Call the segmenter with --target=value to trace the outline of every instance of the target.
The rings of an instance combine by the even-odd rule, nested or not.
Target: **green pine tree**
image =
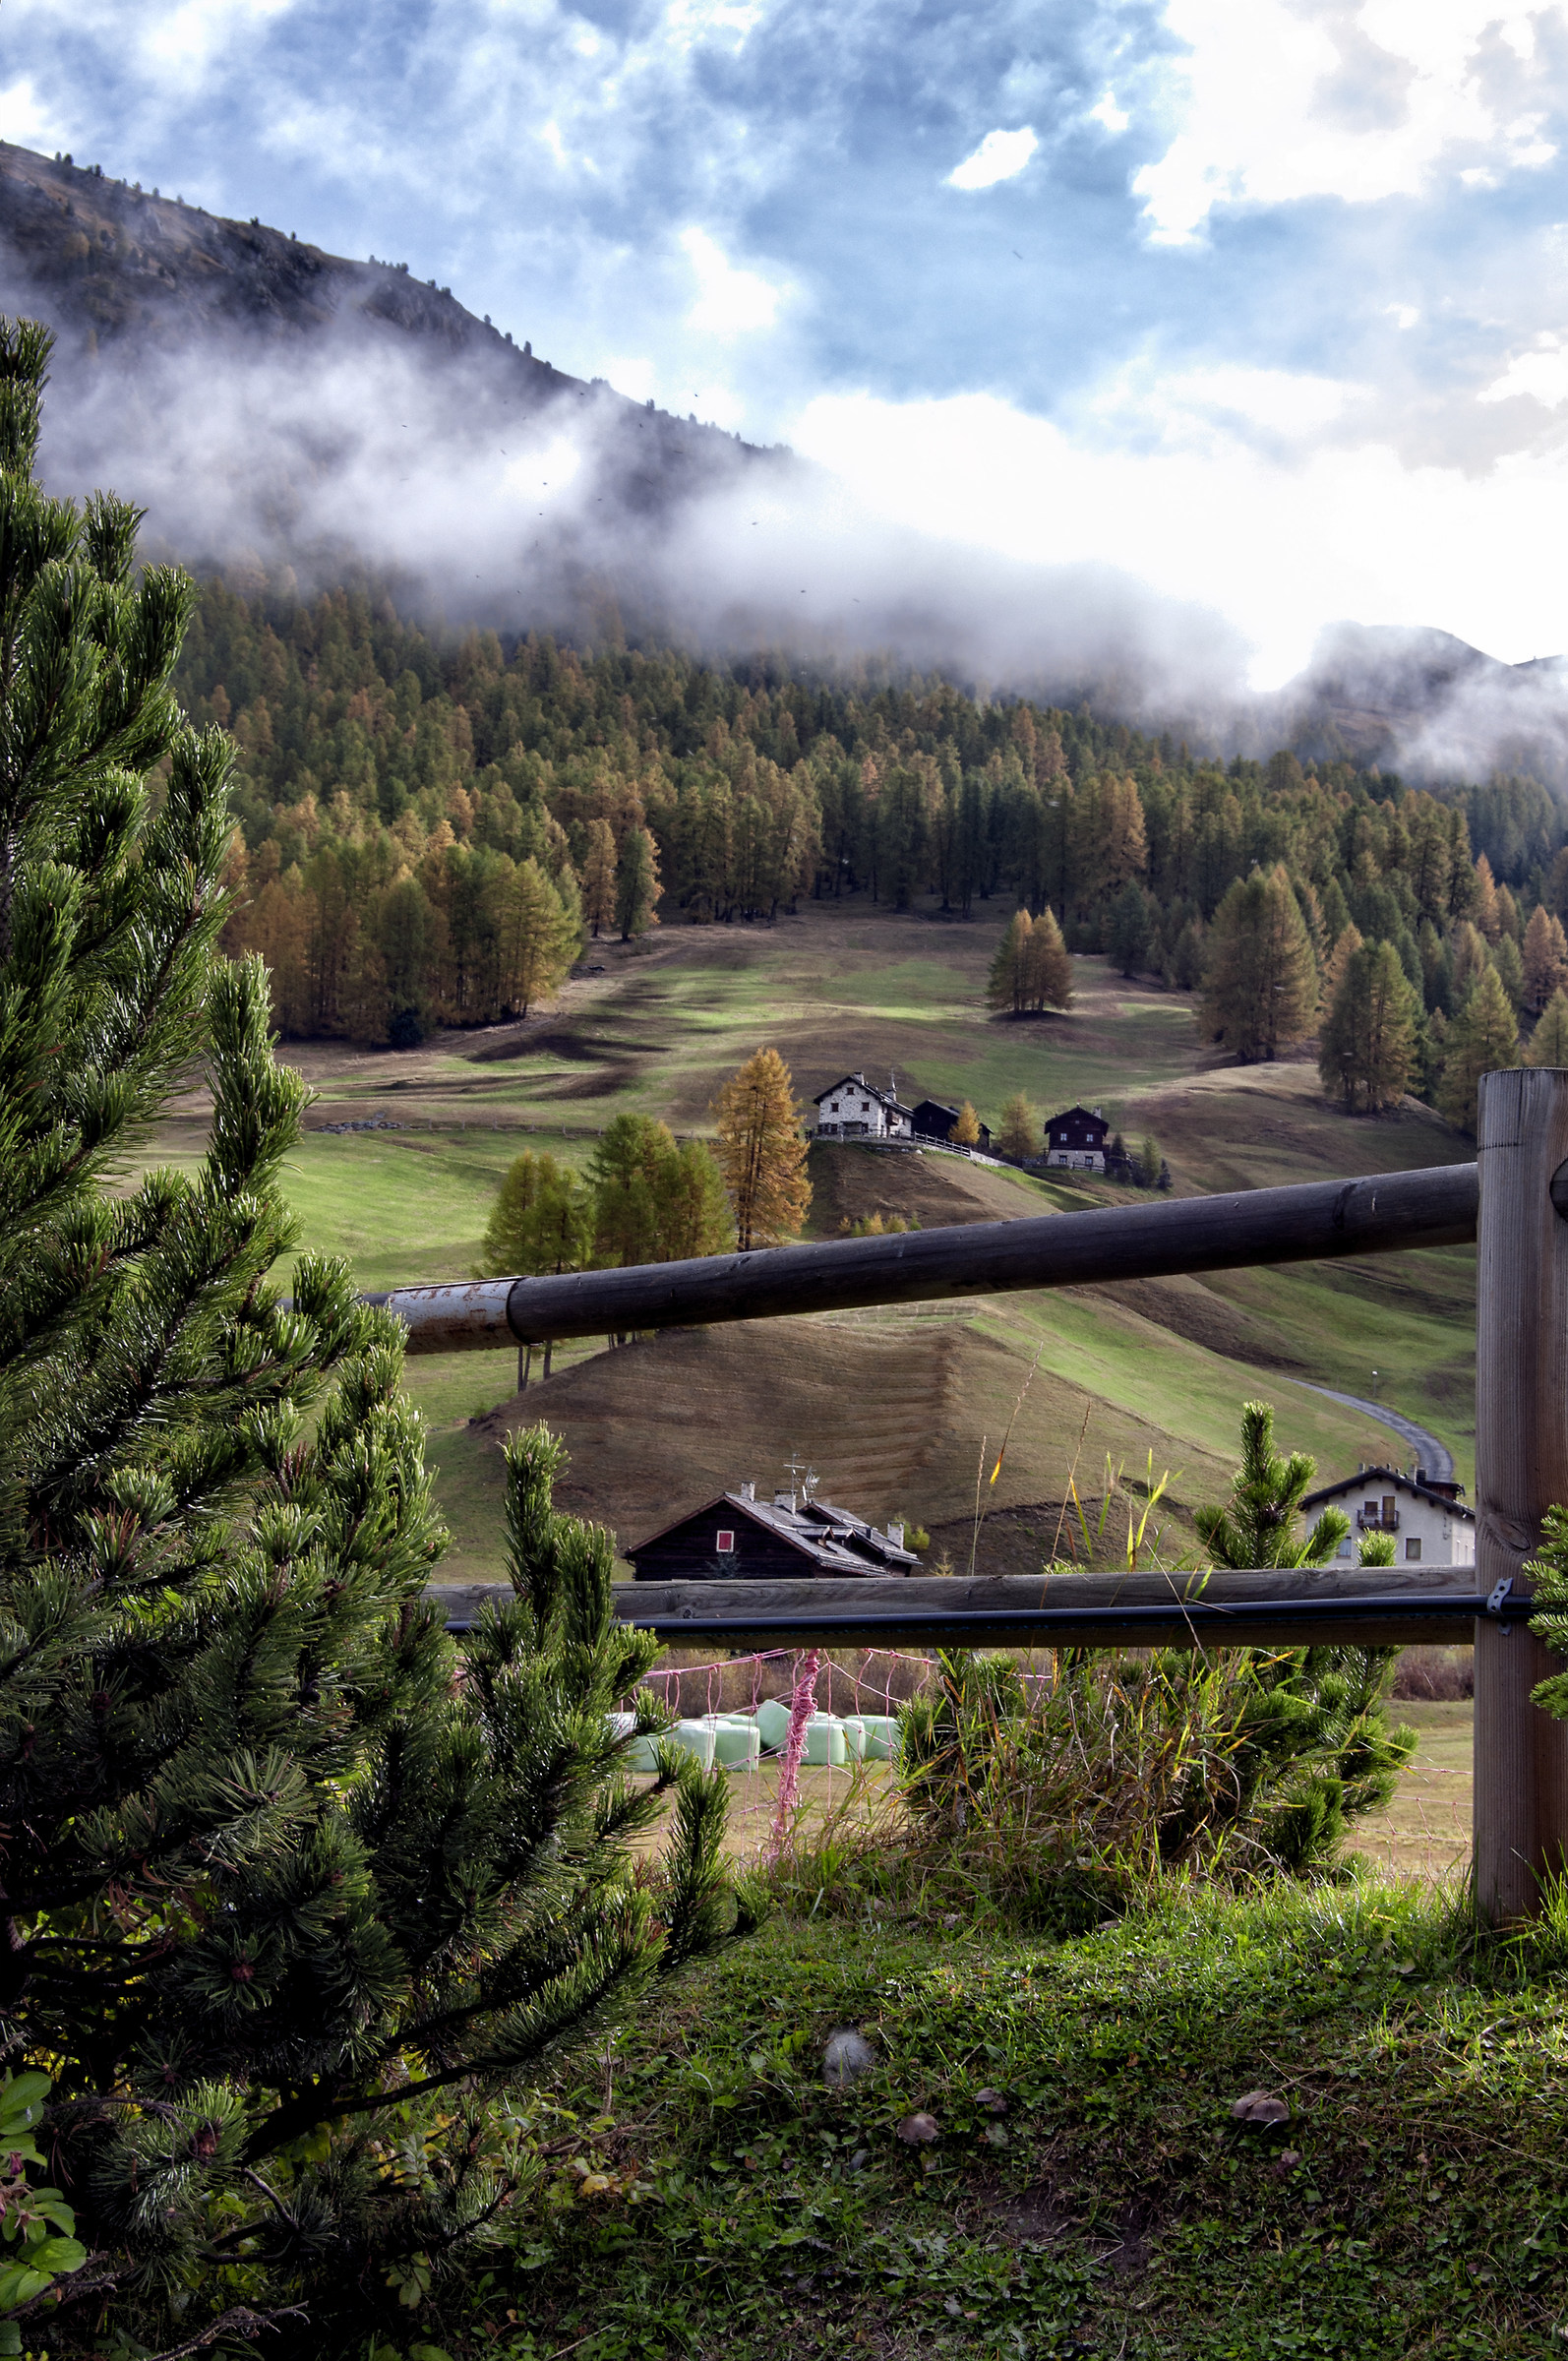
[[[32,480],[48,335],[0,326],[0,1692],[7,1943],[0,1948],[4,2062],[52,2077],[41,2135],[90,2252],[90,2338],[135,2351],[165,2339],[175,2303],[182,2350],[231,2341],[303,2303],[315,2350],[348,2350],[413,2266],[440,2271],[484,2237],[517,2166],[514,2136],[486,2098],[717,1936],[729,1911],[717,1863],[724,1796],[667,1757],[657,1785],[681,1785],[674,1853],[654,1876],[629,1850],[650,1808],[623,1783],[609,1712],[641,1676],[656,1643],[613,1619],[611,1540],[550,1510],[556,1452],[537,1434],[513,1441],[508,1475],[515,1599],[457,1649],[425,1587],[442,1546],[392,1316],[357,1302],[344,1264],[306,1256],[285,1299],[271,1274],[294,1239],[278,1177],[298,1130],[304,1084],[272,1060],[265,969],[221,957],[229,744],[186,727],[168,689],[193,592],[166,568],[133,575],[136,513],[104,496],[77,511]],[[214,1104],[208,1152],[194,1173],[120,1177],[198,1060]],[[50,2347],[73,2338],[70,2314],[51,2316]]]
[[[1309,1030],[1316,1002],[1317,977],[1308,933],[1284,866],[1236,879],[1228,889],[1216,912],[1208,938],[1204,983],[1203,1020],[1206,1030],[1242,1062],[1274,1059],[1281,1051]]]
[[[1437,1103],[1443,1115],[1474,1136],[1477,1130],[1479,1082],[1485,1072],[1511,1067],[1519,1061],[1520,1054],[1515,1014],[1496,969],[1488,965],[1481,969],[1449,1028]]]
[[[1547,1001],[1536,1026],[1525,1054],[1525,1063],[1536,1067],[1568,1067],[1568,993],[1558,986]]]
[[[1137,880],[1128,880],[1112,908],[1107,945],[1113,964],[1129,980],[1148,965],[1155,935],[1155,923],[1151,919],[1148,896]]]
[[[1236,1651],[1236,1667],[1247,1686],[1233,1760],[1234,1786],[1190,1797],[1169,1841],[1199,1812],[1233,1816],[1239,1829],[1254,1822],[1256,1840],[1269,1858],[1297,1873],[1329,1861],[1343,1844],[1350,1822],[1387,1800],[1416,1742],[1416,1731],[1389,1725],[1384,1708],[1398,1653],[1394,1648],[1319,1647]],[[1284,1458],[1275,1447],[1271,1406],[1253,1401],[1242,1410],[1241,1458],[1228,1504],[1199,1507],[1193,1522],[1216,1566],[1249,1570],[1322,1567],[1349,1537],[1349,1521],[1337,1507],[1325,1507],[1303,1538],[1295,1531],[1316,1469],[1310,1456],[1297,1452]]]
[[[656,909],[660,891],[659,864],[653,837],[645,826],[629,827],[622,844],[617,868],[615,920],[624,940],[630,940],[657,924]]]
[[[577,1177],[548,1154],[528,1150],[515,1159],[506,1173],[485,1232],[480,1262],[474,1268],[474,1277],[555,1274],[585,1268],[592,1251],[593,1208],[590,1192]]]
[[[1418,1003],[1392,943],[1356,944],[1346,962],[1320,1034],[1319,1072],[1326,1089],[1338,1091],[1347,1114],[1379,1112],[1400,1102],[1417,1067]],[[1356,930],[1347,929],[1340,943],[1350,940]]]

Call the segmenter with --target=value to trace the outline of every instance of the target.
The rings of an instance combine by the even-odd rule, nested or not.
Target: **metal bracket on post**
[[[1496,1582],[1487,1598],[1485,1611],[1488,1616],[1498,1616],[1513,1589],[1513,1579],[1511,1575],[1505,1575]],[[1512,1622],[1504,1620],[1500,1625],[1501,1635],[1506,1636],[1512,1631]]]

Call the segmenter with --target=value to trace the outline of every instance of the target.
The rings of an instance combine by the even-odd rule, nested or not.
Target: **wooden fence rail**
[[[1324,1570],[986,1578],[887,1577],[625,1584],[617,1593],[617,1614],[674,1644],[735,1649],[823,1644],[856,1648],[1156,1645],[1204,1649],[1239,1645],[1455,1643],[1470,1642],[1479,1617],[1507,1626],[1519,1619],[1506,1595],[1494,1603],[1478,1591],[1468,1569],[1441,1570],[1450,1578],[1434,1584],[1431,1569],[1332,1567]],[[469,1629],[487,1602],[512,1595],[503,1584],[439,1587],[452,1629]]]
[[[1478,1167],[1460,1164],[1398,1174],[795,1246],[623,1269],[400,1289],[371,1299],[394,1310],[407,1326],[407,1350],[420,1354],[556,1342],[571,1337],[790,1315],[983,1293],[1042,1289],[1469,1242],[1478,1235]]]
[[[1125,1644],[1133,1639],[1210,1646],[1277,1640],[1476,1640],[1474,1879],[1479,1909],[1498,1922],[1538,1912],[1546,1881],[1568,1871],[1568,1728],[1532,1704],[1532,1688],[1561,1664],[1527,1630],[1531,1589],[1523,1568],[1539,1544],[1544,1510],[1568,1499],[1568,1069],[1508,1069],[1481,1080],[1477,1164],[621,1270],[396,1291],[381,1299],[406,1321],[410,1352],[440,1352],[1017,1290],[1049,1288],[1478,1241],[1477,1570],[1452,1569],[1214,1574],[1178,1598],[1165,1577],[992,1582],[630,1585],[620,1611],[674,1640],[727,1643]],[[451,1593],[449,1609],[459,1624],[478,1595]]]

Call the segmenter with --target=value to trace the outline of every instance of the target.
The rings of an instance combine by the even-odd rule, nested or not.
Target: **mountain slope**
[[[239,547],[325,580],[369,561],[419,574],[433,539],[431,502],[461,514],[504,492],[534,490],[534,459],[545,454],[552,563],[569,574],[603,566],[610,533],[667,518],[685,504],[788,459],[566,373],[392,262],[348,260],[261,223],[227,220],[85,168],[0,142],[0,305],[47,320],[59,338],[46,420],[46,463],[67,489],[108,477],[152,506],[154,528],[187,564],[224,566]],[[410,479],[416,451],[421,487],[379,550],[366,526],[388,513],[391,487]],[[463,543],[483,546],[482,524]]]

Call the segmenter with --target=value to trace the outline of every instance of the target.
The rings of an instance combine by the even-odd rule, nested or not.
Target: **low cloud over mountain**
[[[830,472],[569,375],[392,261],[349,261],[257,223],[234,223],[83,168],[0,144],[0,303],[49,320],[60,336],[44,446],[47,475],[63,491],[108,482],[148,507],[151,542],[248,586],[308,589],[360,568],[389,578],[409,606],[514,630],[674,639],[723,655],[765,646],[829,666],[881,657],[1168,726],[1201,742],[1251,752],[1286,742],[1439,778],[1520,767],[1568,787],[1568,697],[1555,665],[1504,666],[1444,634],[1336,626],[1298,681],[1269,698],[1245,691],[1246,644],[1213,609],[1162,596],[1114,565],[1032,566],[874,516]]]

